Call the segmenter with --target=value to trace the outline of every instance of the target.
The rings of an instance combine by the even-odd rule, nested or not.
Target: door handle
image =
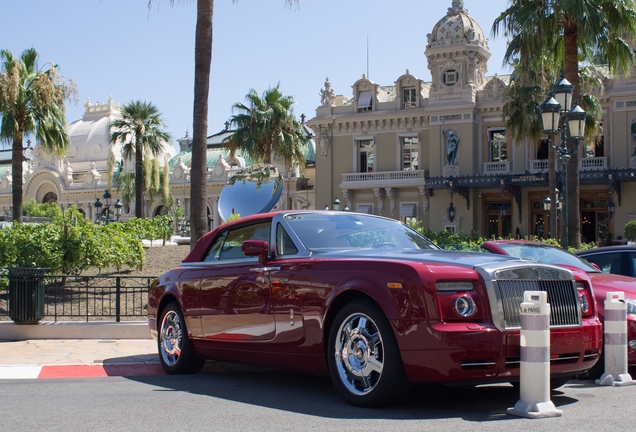
[[[273,266],[271,267],[266,267],[254,268],[250,268],[249,271],[254,272],[260,273],[261,272],[278,271],[280,270],[280,266]]]

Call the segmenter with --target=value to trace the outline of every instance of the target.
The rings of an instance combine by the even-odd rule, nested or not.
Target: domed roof
[[[110,148],[110,125],[117,118],[121,117],[120,110],[121,106],[114,103],[111,97],[105,105],[98,102],[94,105],[88,100],[85,106],[86,110],[82,119],[73,122],[69,125],[67,130],[71,142],[66,154],[67,159],[75,169],[91,162],[105,162],[108,158],[108,152]],[[120,159],[121,145],[116,145],[113,149],[116,158]]]
[[[476,21],[468,15],[468,11],[463,6],[463,0],[452,0],[452,7],[448,9],[447,15],[440,20],[434,27],[432,33],[428,35],[428,45],[432,47],[442,45],[454,45],[460,43],[476,43],[480,45],[486,44],[487,40],[482,29]]]

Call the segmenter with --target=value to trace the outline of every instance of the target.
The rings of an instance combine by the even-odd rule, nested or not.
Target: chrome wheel
[[[199,372],[204,365],[205,359],[198,357],[195,352],[193,344],[189,338],[185,322],[178,303],[172,301],[164,309],[160,318],[159,336],[157,341],[159,354],[161,363],[164,370],[170,374],[190,374]]]
[[[379,382],[384,366],[384,353],[382,337],[376,324],[368,315],[361,313],[354,313],[345,318],[338,330],[335,342],[335,348],[336,366],[340,380],[349,392],[356,395],[363,395],[372,391]]]
[[[169,310],[164,316],[162,322],[160,332],[160,353],[165,364],[170,367],[174,367],[177,363],[181,355],[182,336],[183,337],[181,320],[179,315],[173,310]]]

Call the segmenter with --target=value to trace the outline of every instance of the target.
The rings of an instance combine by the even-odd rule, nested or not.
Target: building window
[[[356,207],[356,212],[360,213],[369,214],[373,214],[373,205],[371,204],[358,204]]]
[[[595,157],[604,157],[604,139],[603,122],[599,122],[599,135],[595,137],[593,141],[586,144],[585,155],[586,158]]]
[[[449,69],[444,72],[443,77],[443,83],[447,86],[454,86],[459,80],[459,73],[455,70],[453,69]]]
[[[417,215],[417,205],[414,203],[400,203],[400,220],[405,223],[410,222],[415,222]]]
[[[359,172],[374,172],[374,151],[373,140],[358,140],[359,166]]]
[[[361,91],[363,92],[359,92],[358,98],[357,107],[358,112],[371,111],[372,109],[372,96],[370,91]]]
[[[402,137],[402,170],[405,171],[418,170],[419,166],[419,142],[417,137]]]
[[[416,108],[416,89],[414,88],[408,88],[403,90],[403,107],[406,108]]]
[[[489,161],[492,162],[508,162],[507,145],[506,138],[505,129],[498,129],[494,130],[488,130],[488,138],[490,150]]]
[[[549,148],[550,150],[549,141],[546,139],[541,139],[539,142],[536,155],[537,155],[536,159],[541,160],[547,160],[549,157]]]

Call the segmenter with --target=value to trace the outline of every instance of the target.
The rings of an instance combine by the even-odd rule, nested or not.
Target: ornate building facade
[[[316,205],[330,203],[337,197],[353,210],[382,215],[398,219],[415,218],[430,230],[478,231],[484,236],[548,236],[548,216],[543,207],[543,200],[548,194],[548,142],[513,142],[507,134],[502,115],[503,98],[508,77],[486,76],[490,55],[487,38],[479,24],[471,18],[462,1],[454,0],[447,12],[427,36],[425,54],[433,81],[424,83],[408,70],[389,86],[376,84],[364,76],[352,85],[352,97],[337,96],[327,78],[315,117],[306,123],[316,132],[318,143],[316,166]],[[636,202],[624,198],[636,195],[636,78],[605,79],[606,92],[600,97],[603,107],[603,135],[594,143],[580,145],[580,206],[582,226],[582,241],[605,243],[620,240],[625,224],[636,217]]]
[[[38,145],[28,147],[24,153],[24,202],[34,198],[38,203],[56,202],[64,209],[74,204],[91,221],[96,219],[94,204],[109,189],[113,202],[122,195],[108,182],[110,177],[108,160],[119,162],[125,171],[134,171],[134,160],[122,160],[121,145],[110,145],[111,125],[114,119],[121,117],[121,107],[110,98],[105,104],[87,102],[83,118],[68,125],[71,144],[64,157],[51,156],[42,152]],[[233,132],[226,129],[209,137],[207,145],[207,207],[210,229],[222,223],[218,210],[218,201],[221,191],[234,174],[251,163],[248,157],[243,157],[239,154],[233,157],[224,148],[221,141]],[[278,209],[304,208],[313,207],[314,197],[314,171],[315,149],[313,139],[305,156],[307,161],[304,168],[296,167],[289,173],[285,172],[284,164],[275,164],[284,176],[284,187],[282,197],[276,205]],[[187,136],[178,140],[180,150],[176,155],[173,146],[166,145],[163,154],[158,156],[161,165],[168,156],[171,194],[184,210],[183,216],[188,218],[190,214],[190,189],[191,139]],[[12,204],[11,150],[0,150],[0,216],[11,217]],[[144,202],[144,213],[148,218],[165,212],[162,200],[151,201]],[[134,217],[134,201],[128,206],[123,208],[121,220]],[[310,129],[306,128],[308,134],[312,133]]]

